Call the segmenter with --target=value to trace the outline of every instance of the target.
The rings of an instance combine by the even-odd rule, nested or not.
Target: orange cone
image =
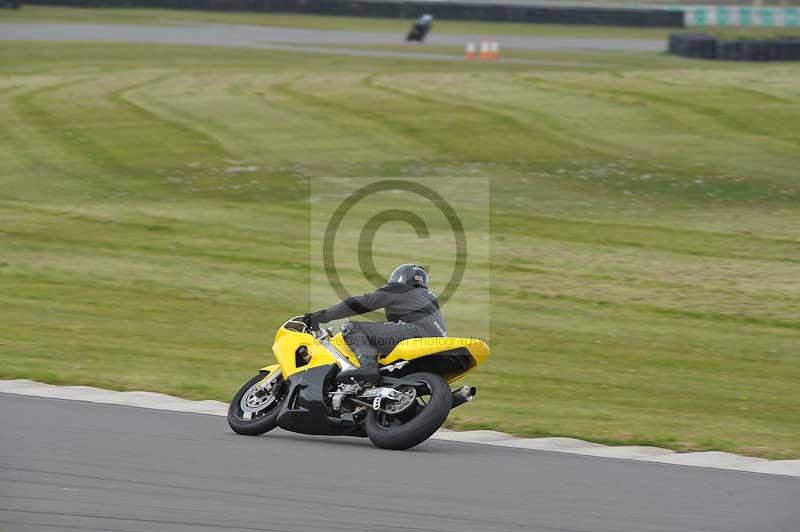
[[[483,40],[480,44],[480,59],[485,60],[490,60],[489,43],[485,41],[484,41]]]
[[[466,44],[465,55],[465,59],[468,60],[474,60],[476,56],[476,47],[475,43],[471,42],[470,42]]]
[[[492,60],[497,60],[499,57],[499,43],[497,42],[491,42],[489,46],[489,59]]]

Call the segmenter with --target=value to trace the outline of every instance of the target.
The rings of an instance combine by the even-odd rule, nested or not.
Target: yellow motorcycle
[[[288,320],[278,329],[272,348],[278,363],[265,367],[238,391],[229,405],[228,422],[234,432],[244,435],[260,435],[277,427],[304,434],[368,437],[376,447],[401,450],[411,448],[425,441],[441,427],[452,409],[472,400],[476,394],[475,386],[463,386],[451,391],[449,383],[461,378],[486,360],[490,349],[482,340],[470,338],[435,337],[404,340],[380,361],[380,381],[373,385],[355,382],[336,384],[336,376],[340,371],[358,366],[357,358],[345,342],[341,332],[337,333],[329,328],[311,332],[300,315]]]

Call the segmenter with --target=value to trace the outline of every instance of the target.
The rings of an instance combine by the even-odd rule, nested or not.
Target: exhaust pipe
[[[466,385],[456,390],[452,394],[452,405],[451,409],[462,405],[472,400],[475,396],[478,390],[473,386]]]

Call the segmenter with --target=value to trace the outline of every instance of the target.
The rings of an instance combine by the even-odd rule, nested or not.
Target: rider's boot
[[[342,383],[351,383],[353,379],[359,383],[375,384],[380,381],[379,366],[378,362],[379,352],[369,345],[361,345],[355,350],[360,366],[350,369],[344,370],[337,375],[337,382]]]

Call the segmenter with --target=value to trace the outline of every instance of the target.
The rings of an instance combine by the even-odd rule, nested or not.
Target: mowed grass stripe
[[[533,227],[533,231],[515,231],[515,227],[519,227],[516,216],[498,216],[492,221],[497,229],[511,233],[517,232],[538,238],[581,243],[590,243],[667,251],[672,253],[756,261],[774,261],[792,263],[800,263],[800,241],[782,238],[769,238],[740,234],[690,230],[656,226],[640,226],[562,219],[531,215],[526,218]]]

